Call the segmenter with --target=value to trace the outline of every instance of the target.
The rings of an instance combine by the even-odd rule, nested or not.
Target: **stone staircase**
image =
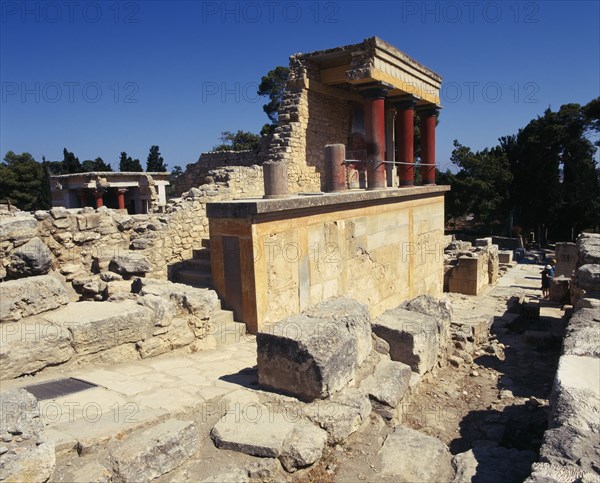
[[[173,282],[181,283],[198,288],[213,288],[212,281],[210,250],[210,240],[202,240],[202,248],[193,250],[193,257],[180,263],[174,271],[173,278]]]
[[[181,262],[174,272],[173,281],[199,288],[213,289],[211,268],[210,249],[210,240],[203,239],[201,248],[193,250],[193,258]],[[235,321],[233,311],[228,310],[221,308],[219,312],[214,313],[211,318],[213,326],[213,334],[217,342],[217,346],[238,342],[245,336],[246,332],[245,324]]]
[[[246,327],[244,323],[235,321],[233,311],[222,309],[213,313],[211,320],[213,330],[212,334],[215,338],[217,347],[235,343],[243,341],[243,339],[246,335]]]

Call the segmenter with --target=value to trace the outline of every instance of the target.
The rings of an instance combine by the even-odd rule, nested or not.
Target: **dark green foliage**
[[[596,148],[588,136],[600,132],[600,97],[583,106],[576,104],[564,104],[558,111],[546,110],[543,115],[531,121],[515,135],[500,138],[498,146],[475,153],[456,141],[452,159],[460,169],[456,175],[445,175],[439,178],[451,181],[453,191],[447,195],[448,209],[453,216],[470,213],[474,214],[478,220],[487,223],[500,222],[507,219],[510,212],[514,215],[514,223],[528,232],[532,230],[543,236],[547,233],[549,238],[555,240],[571,240],[584,229],[600,225],[600,180],[598,167],[594,159]]]
[[[167,172],[167,167],[162,156],[160,154],[158,145],[151,146],[147,161],[146,172]]]
[[[63,150],[63,166],[62,170],[63,174],[67,174],[78,173],[82,172],[82,166],[78,158],[71,152],[70,153],[65,147]]]
[[[11,151],[5,154],[4,160],[0,165],[0,202],[4,203],[8,202],[22,210],[27,211],[31,211],[41,209],[47,209],[49,206],[49,200],[48,191],[45,185],[47,178],[45,178],[43,166],[39,163],[28,153],[23,153],[18,155]]]
[[[461,169],[453,178],[451,207],[464,213],[472,213],[481,221],[485,223],[493,223],[506,219],[510,210],[509,199],[510,185],[513,179],[506,153],[500,146],[475,152],[455,140],[451,160]]]
[[[262,107],[264,111],[270,119],[272,124],[277,124],[278,120],[278,113],[281,102],[282,101],[285,88],[289,75],[289,68],[282,66],[277,66],[276,68],[268,72],[267,75],[262,77],[257,93],[261,96],[266,96],[269,98],[269,102]]]
[[[121,152],[119,163],[119,172],[143,172],[143,170],[140,161],[137,159],[132,159],[129,155],[128,157],[126,152]]]
[[[222,144],[218,145],[213,148],[213,152],[226,151],[244,151],[248,150],[253,151],[258,151],[260,140],[260,136],[257,135],[250,132],[238,130],[235,134],[229,131],[225,131],[221,133],[221,138]]]
[[[111,172],[113,171],[111,166],[105,162],[103,160],[101,157],[98,157],[94,160],[84,160],[82,163],[82,172]]]

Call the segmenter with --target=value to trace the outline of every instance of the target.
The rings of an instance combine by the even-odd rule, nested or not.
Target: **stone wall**
[[[144,256],[152,266],[147,277],[167,279],[173,264],[193,258],[193,250],[202,248],[202,240],[209,240],[206,202],[231,199],[241,196],[263,196],[262,169],[258,166],[245,167],[226,167],[210,171],[212,183],[193,188],[182,197],[170,200],[164,212],[145,215],[127,215],[118,210],[103,208],[66,209],[58,207],[48,211],[38,211],[34,215],[22,212],[10,213],[4,212],[0,218],[2,229],[0,233],[0,279],[5,278],[10,264],[14,264],[14,252],[34,239],[38,239],[50,250],[51,256],[38,252],[44,248],[31,247],[37,254],[50,258],[51,266],[61,272],[70,281],[77,279],[88,279],[91,275],[99,273],[116,255],[125,255],[133,251]],[[7,278],[18,278],[10,273]]]
[[[325,188],[324,146],[328,144],[339,143],[347,145],[351,133],[352,101],[346,92],[340,89],[323,85],[318,82],[318,69],[306,61],[301,62],[293,56],[290,61],[290,76],[279,112],[279,124],[275,130],[272,141],[266,156],[269,160],[288,163],[289,192],[294,193],[308,191],[319,191]]]
[[[475,239],[476,247],[473,248],[470,242],[455,240],[445,247],[444,289],[449,292],[460,293],[468,295],[477,295],[488,286],[495,284],[499,276],[499,251],[497,245],[492,244],[492,238]]]
[[[551,397],[551,413],[549,419],[549,429],[545,433],[540,452],[539,463],[534,463],[532,475],[526,482],[531,483],[540,483],[550,481],[598,481],[598,461],[600,461],[600,449],[598,445],[598,436],[600,429],[600,234],[584,234],[577,240],[577,272],[581,271],[596,275],[586,279],[589,283],[574,305],[574,313],[569,321]],[[573,284],[578,284],[577,274]]]
[[[251,175],[257,171],[257,167],[260,163],[260,154],[253,151],[226,151],[224,152],[213,152],[201,153],[198,161],[187,166],[185,170],[176,180],[174,186],[175,193],[179,195],[203,184],[211,183],[214,176],[210,171],[224,168],[234,170],[235,176],[240,176],[244,173]],[[262,172],[259,170],[260,178],[260,183],[262,186]],[[249,171],[242,169],[245,168],[253,168]]]
[[[368,306],[374,317],[406,300],[421,294],[440,296],[442,292],[444,229],[442,187],[429,187],[380,192],[351,192],[343,194],[291,198],[280,200],[261,200],[251,205],[265,208],[264,216],[246,215],[242,211],[251,204],[245,202],[210,205],[209,210],[231,210],[226,213],[210,215],[212,273],[215,287],[222,299],[230,305],[241,299],[237,320],[245,322],[249,331],[255,333],[264,323],[273,322],[334,296],[349,296]],[[239,268],[225,267],[238,256],[227,252],[235,248],[224,245],[233,241],[239,252]],[[240,295],[235,295],[235,274],[241,272]],[[271,213],[267,205],[283,209]],[[310,206],[320,202],[332,204],[327,206]],[[391,197],[381,203],[377,196]]]

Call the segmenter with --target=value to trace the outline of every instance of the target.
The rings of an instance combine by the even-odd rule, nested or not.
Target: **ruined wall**
[[[288,163],[289,192],[294,193],[308,191],[319,191],[325,188],[324,146],[335,142],[347,145],[350,133],[352,103],[347,98],[347,94],[340,89],[324,86],[318,83],[318,69],[307,62],[300,62],[292,57],[290,64],[290,76],[279,112],[279,124],[276,129],[266,157],[269,160]]]
[[[190,189],[207,183],[207,178],[212,176],[210,171],[228,167],[231,168],[235,167],[241,172],[245,171],[238,168],[249,167],[260,164],[259,154],[252,151],[226,151],[224,152],[213,152],[201,153],[198,161],[187,166],[185,170],[176,180],[174,186],[175,193],[179,195],[190,190]]]
[[[550,398],[551,410],[549,417],[549,429],[545,432],[540,452],[539,463],[533,463],[533,473],[526,483],[540,483],[548,481],[597,481],[600,450],[597,443],[600,430],[600,332],[600,234],[582,234],[577,241],[577,270],[574,282],[579,298],[574,299],[574,312],[568,324]]]

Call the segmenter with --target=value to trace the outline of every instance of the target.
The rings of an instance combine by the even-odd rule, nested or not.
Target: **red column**
[[[396,160],[400,163],[410,163],[408,164],[399,164],[399,181],[400,186],[414,186],[414,114],[415,100],[408,100],[397,103],[396,120],[396,138],[398,156]]]
[[[103,197],[103,192],[98,190],[93,192],[96,200],[96,208],[100,208],[100,207],[104,206],[103,200],[102,195]]]
[[[367,190],[386,188],[386,173],[384,159],[385,161],[385,96],[388,90],[381,88],[372,88],[361,92],[365,96],[364,115],[365,132],[367,153]]]
[[[422,181],[424,185],[428,185],[435,184],[435,133],[437,108],[433,107],[420,112],[421,150],[421,156],[422,168],[421,166]]]
[[[126,189],[118,189],[117,191],[118,209],[125,209],[125,196]]]

